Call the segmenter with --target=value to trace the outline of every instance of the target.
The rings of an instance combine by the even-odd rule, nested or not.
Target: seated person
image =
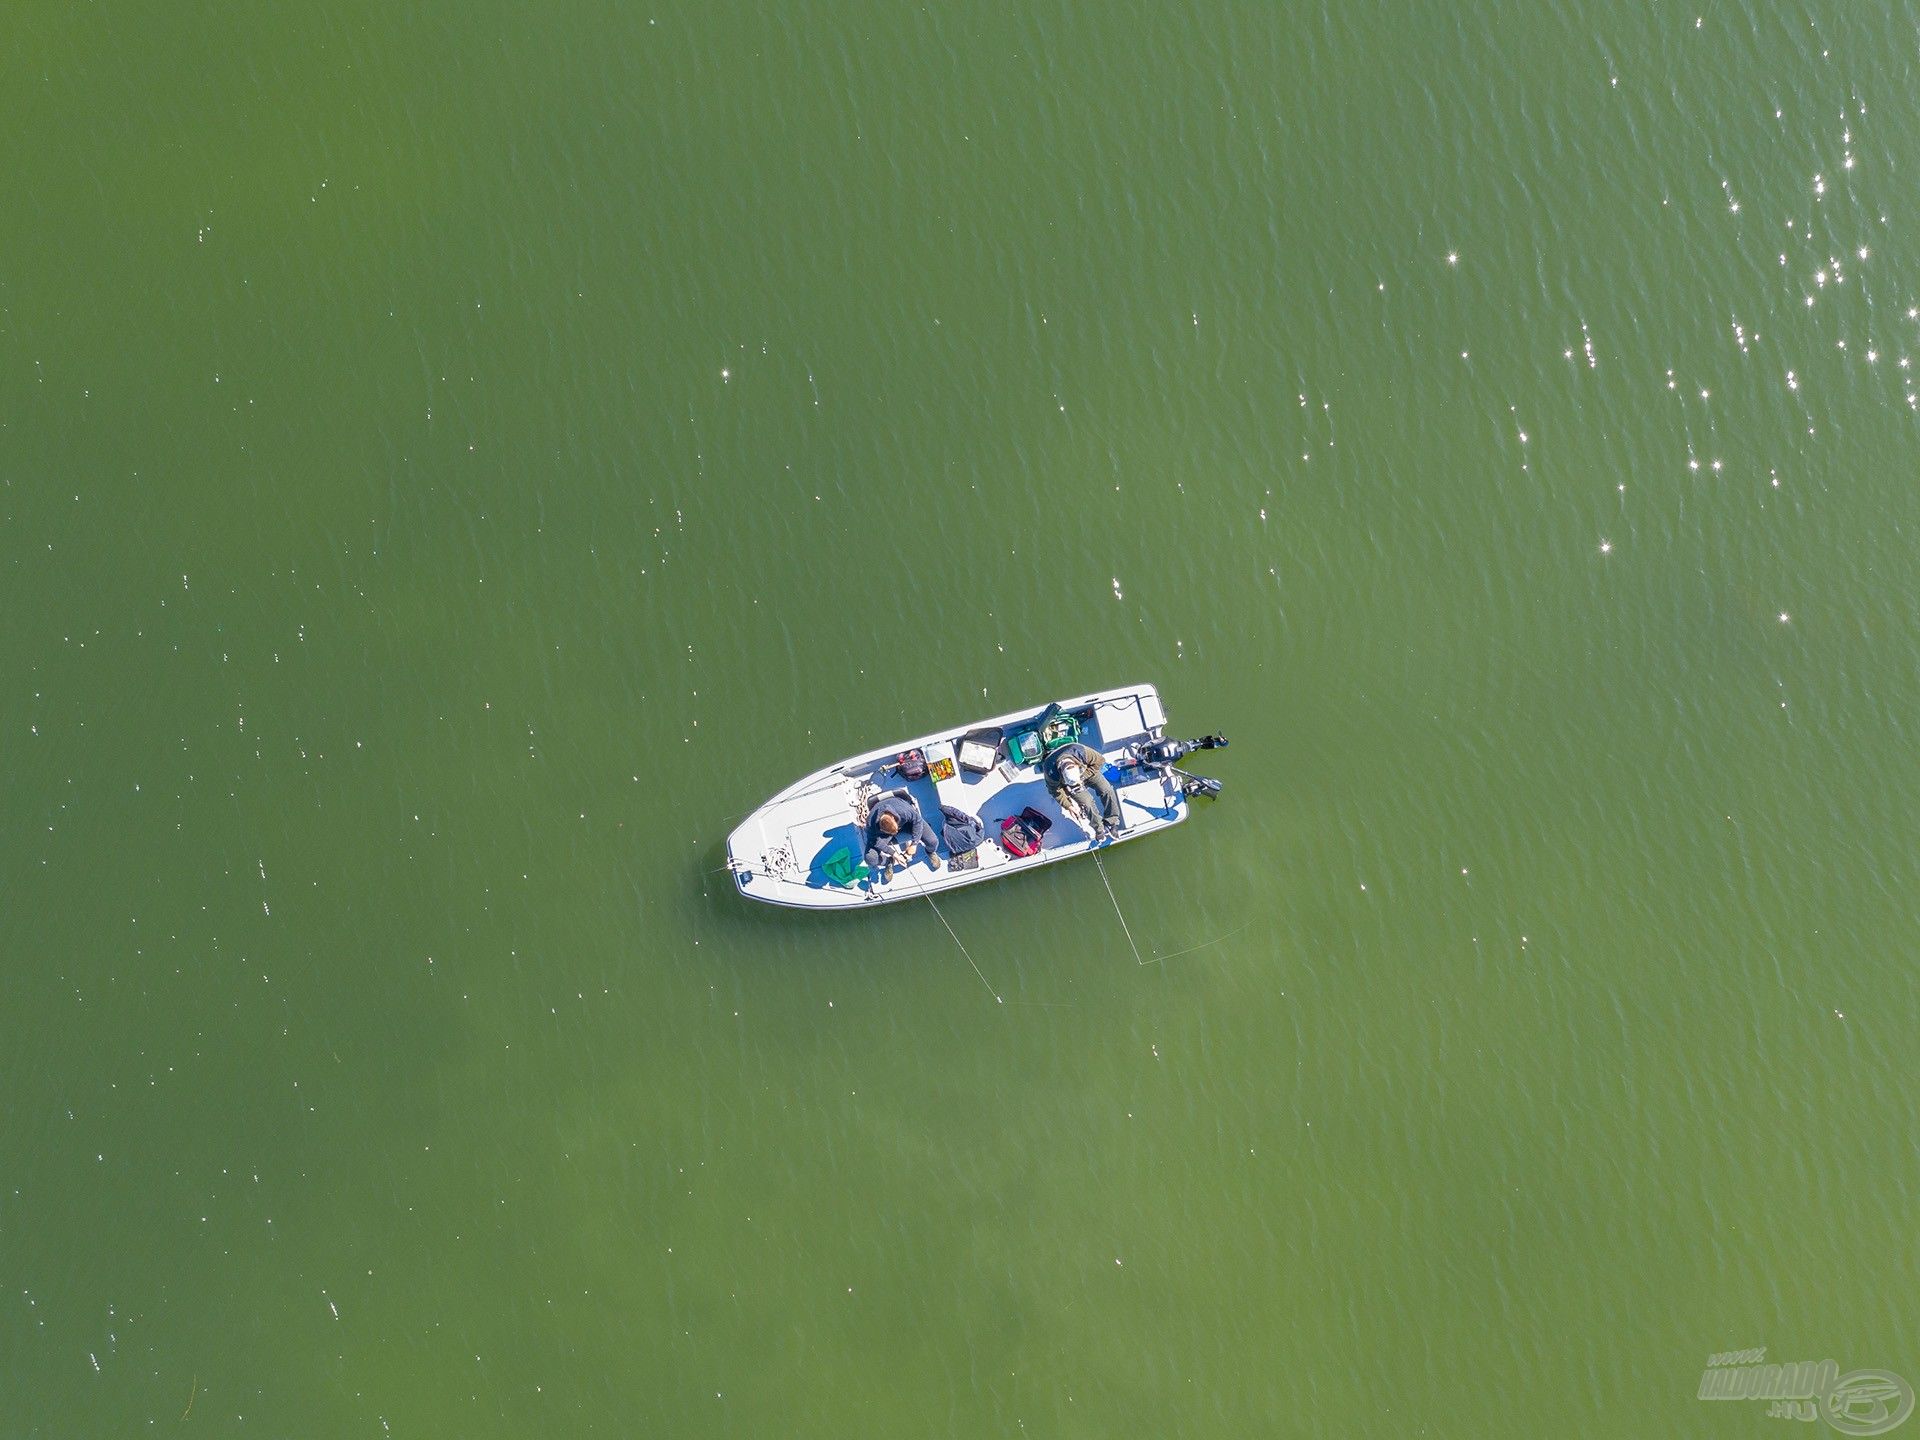
[[[915,857],[916,850],[924,846],[930,866],[937,871],[942,866],[937,854],[937,838],[910,797],[897,792],[882,797],[874,805],[868,820],[866,862],[876,880],[889,879],[894,868],[905,868]]]
[[[1097,843],[1123,828],[1120,801],[1114,788],[1104,775],[1104,757],[1090,746],[1075,742],[1054,749],[1045,762],[1045,780],[1050,795],[1065,808],[1068,801],[1085,817],[1082,823],[1089,828],[1091,840]]]

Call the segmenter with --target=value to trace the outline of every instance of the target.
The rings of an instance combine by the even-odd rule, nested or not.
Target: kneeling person
[[[877,879],[889,879],[894,868],[903,868],[912,862],[918,849],[924,847],[931,867],[936,870],[942,866],[937,854],[937,838],[911,799],[901,795],[887,795],[877,802],[869,818],[866,864]]]
[[[1123,828],[1119,796],[1104,774],[1104,757],[1090,746],[1075,742],[1060,747],[1051,753],[1046,762],[1046,785],[1056,802],[1070,802],[1085,818],[1083,823],[1090,828],[1091,839],[1097,843]]]

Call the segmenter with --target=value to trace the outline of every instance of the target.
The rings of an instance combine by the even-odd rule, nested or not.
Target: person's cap
[[[1063,763],[1061,767],[1060,776],[1062,783],[1070,787],[1079,785],[1083,778],[1083,770],[1079,763],[1070,760]]]

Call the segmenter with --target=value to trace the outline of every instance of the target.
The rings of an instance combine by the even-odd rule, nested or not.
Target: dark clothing
[[[868,817],[865,861],[876,876],[889,866],[903,866],[909,861],[905,851],[909,841],[916,841],[929,857],[936,857],[938,839],[922,816],[917,804],[903,791],[894,791],[884,796],[873,805]],[[877,821],[882,814],[891,814],[899,823],[899,831],[891,837],[878,830]]]
[[[978,818],[956,807],[943,804],[941,810],[943,820],[942,837],[950,856],[956,857],[973,851],[984,841],[986,833],[984,826]]]
[[[1084,744],[1075,742],[1059,747],[1047,757],[1045,774],[1047,789],[1056,801],[1071,800],[1085,817],[1085,822],[1091,829],[1091,838],[1098,841],[1109,833],[1123,828],[1120,802],[1116,791],[1104,775],[1105,759],[1099,752]],[[1062,767],[1068,761],[1078,762],[1083,772],[1082,784],[1069,788],[1061,778]]]

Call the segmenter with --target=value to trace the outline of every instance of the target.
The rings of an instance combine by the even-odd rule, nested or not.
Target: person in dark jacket
[[[877,801],[870,812],[867,829],[868,843],[864,859],[877,880],[890,879],[894,868],[904,868],[913,861],[919,849],[924,848],[931,868],[938,870],[941,866],[937,851],[937,838],[912,799],[903,792],[893,792]]]
[[[1045,765],[1046,786],[1056,802],[1070,801],[1082,814],[1095,844],[1123,829],[1120,801],[1116,791],[1104,775],[1104,757],[1087,745],[1075,742],[1058,747],[1048,756]]]

